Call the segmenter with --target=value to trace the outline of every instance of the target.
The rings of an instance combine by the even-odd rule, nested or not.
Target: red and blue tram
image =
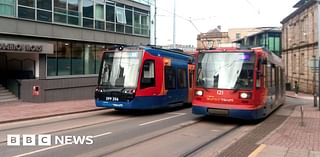
[[[193,114],[223,116],[248,120],[264,118],[274,110],[284,103],[285,99],[285,92],[284,83],[285,79],[284,74],[284,67],[281,59],[273,53],[259,47],[255,48],[245,49],[229,46],[231,47],[223,47],[212,50],[200,50],[198,53],[196,68],[197,73],[195,81],[194,96],[192,103],[192,110]]]
[[[162,108],[170,107],[191,103],[193,94],[193,87],[194,70],[193,57],[175,50],[168,50],[151,47],[121,47],[120,47],[104,52],[101,65],[98,81],[98,85],[95,92],[95,98],[96,106],[99,107],[113,108],[119,110],[137,109],[138,110]]]

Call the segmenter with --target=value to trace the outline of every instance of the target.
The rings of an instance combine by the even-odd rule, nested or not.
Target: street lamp
[[[320,93],[320,66],[319,68],[320,64],[320,23],[319,25],[320,21],[320,0],[315,1],[317,2],[317,13],[318,11],[317,18],[317,27],[318,27],[317,29],[318,33],[317,31],[318,35],[318,51],[317,55],[318,63],[319,63],[317,69],[318,67],[318,78],[319,76],[318,85],[318,96]],[[319,111],[320,109],[320,98],[319,100]]]
[[[173,48],[176,48],[176,0],[174,0],[173,13]]]

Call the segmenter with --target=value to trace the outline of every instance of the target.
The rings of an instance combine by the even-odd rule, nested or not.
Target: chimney
[[[220,32],[221,30],[221,25],[218,25],[217,27]]]

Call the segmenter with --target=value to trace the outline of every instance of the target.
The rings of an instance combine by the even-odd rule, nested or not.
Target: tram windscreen
[[[108,87],[113,88],[121,87],[122,88],[136,88],[139,74],[139,69],[141,61],[142,51],[143,50],[128,50],[128,51],[125,49],[121,51],[105,52],[104,57],[102,60],[102,67],[99,80],[99,85]]]
[[[200,53],[198,58],[197,73],[197,87],[210,88],[224,89],[247,90],[253,89],[253,80],[254,72],[255,54],[250,52],[222,52],[220,53]]]

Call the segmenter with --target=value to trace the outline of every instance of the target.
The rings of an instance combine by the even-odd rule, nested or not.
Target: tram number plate
[[[115,97],[106,97],[106,101],[119,101],[119,98]]]
[[[222,116],[228,116],[229,111],[226,109],[214,109],[210,108],[212,109],[208,109],[208,113],[210,114]]]

